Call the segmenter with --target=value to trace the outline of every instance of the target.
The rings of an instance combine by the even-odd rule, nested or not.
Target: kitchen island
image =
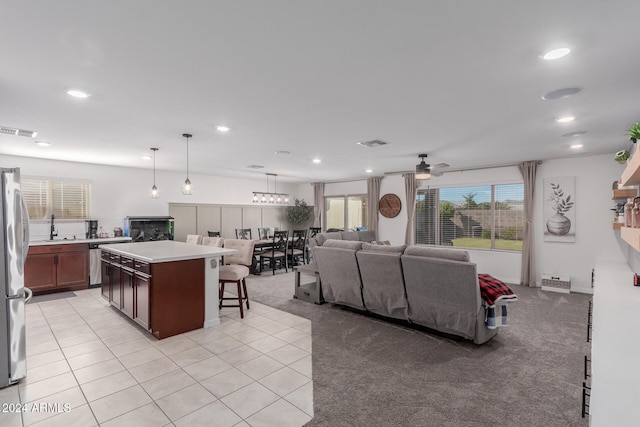
[[[219,324],[218,295],[218,283],[220,256],[237,252],[236,250],[164,240],[160,241],[100,245],[102,262],[102,295],[115,308],[119,310],[160,339],[203,327],[207,328]]]

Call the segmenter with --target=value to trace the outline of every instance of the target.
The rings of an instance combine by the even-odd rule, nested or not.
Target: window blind
[[[21,188],[23,196],[27,205],[29,216],[31,220],[44,220],[50,218],[52,214],[58,219],[84,219],[89,218],[90,206],[90,194],[91,186],[89,181],[59,180],[23,177],[21,184]]]
[[[471,248],[521,251],[524,228],[524,184],[486,185],[420,190],[416,202],[416,243]]]

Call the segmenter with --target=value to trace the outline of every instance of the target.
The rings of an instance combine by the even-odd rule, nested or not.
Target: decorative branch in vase
[[[546,224],[548,232],[557,236],[562,236],[568,234],[571,228],[571,220],[564,215],[574,206],[574,202],[571,201],[571,194],[563,198],[564,192],[559,184],[550,183],[552,190],[552,192],[548,200],[553,202],[553,208],[556,213],[548,219]]]

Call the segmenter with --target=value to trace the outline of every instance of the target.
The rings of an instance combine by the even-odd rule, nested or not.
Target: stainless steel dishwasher
[[[89,271],[90,287],[96,287],[101,285],[101,250],[97,247],[102,243],[89,243]]]

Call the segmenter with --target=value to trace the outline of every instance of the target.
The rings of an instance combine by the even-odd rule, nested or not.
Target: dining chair
[[[219,309],[226,307],[239,307],[240,311],[240,318],[244,317],[243,303],[246,303],[246,310],[250,308],[245,278],[250,274],[250,267],[253,259],[254,241],[245,239],[224,239],[224,248],[231,249],[235,249],[239,252],[229,255],[225,255],[224,261],[224,265],[219,267]],[[237,296],[231,297],[224,297],[225,283],[236,283],[237,287]],[[224,304],[228,300],[237,301],[237,304]]]
[[[309,238],[313,238],[314,237],[321,232],[321,227],[310,227],[309,230]]]
[[[186,238],[186,243],[195,244],[200,244],[202,240],[202,236],[200,235],[198,235],[188,234]]]
[[[281,267],[284,264],[285,271],[288,272],[287,256],[286,249],[287,251],[288,231],[275,231],[273,236],[271,248],[264,251],[259,255],[260,272],[262,272],[264,261],[267,261],[272,269],[273,274],[275,275],[276,264],[280,263]]]
[[[220,231],[209,231],[207,232],[209,237],[221,237]]]
[[[252,235],[250,227],[245,229],[235,229],[236,237],[236,239],[248,240],[252,240]]]
[[[203,237],[201,243],[202,245],[218,247],[223,247],[224,241],[225,240],[221,237]]]
[[[292,230],[292,238],[288,246],[288,258],[289,265],[294,266],[298,262],[302,263],[306,263],[307,243],[306,239],[307,233],[306,228],[301,230]]]
[[[270,228],[266,227],[259,227],[258,229],[257,227],[258,235],[258,240],[268,240],[270,236]]]

